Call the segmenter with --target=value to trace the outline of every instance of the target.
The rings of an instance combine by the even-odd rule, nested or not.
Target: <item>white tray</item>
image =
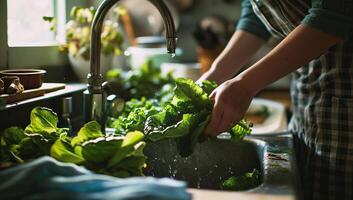
[[[284,105],[278,102],[273,101],[259,98],[254,98],[249,107],[249,111],[253,111],[259,109],[263,106],[267,107],[270,113],[270,116],[261,124],[254,124],[253,128],[252,129],[252,135],[259,135],[278,132],[278,133],[282,132],[287,131],[288,126],[286,114]]]

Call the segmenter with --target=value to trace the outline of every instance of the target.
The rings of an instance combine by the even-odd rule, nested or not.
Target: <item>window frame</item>
[[[68,66],[68,60],[67,55],[60,52],[58,50],[59,43],[36,46],[8,46],[7,17],[7,1],[11,0],[0,0],[0,63],[0,69],[23,68],[41,67],[64,66]],[[70,11],[73,6],[88,6],[91,4],[86,0],[52,0],[54,7],[54,13],[57,17],[59,2],[64,6],[66,11],[65,16],[60,18],[65,19],[65,24],[70,16]]]

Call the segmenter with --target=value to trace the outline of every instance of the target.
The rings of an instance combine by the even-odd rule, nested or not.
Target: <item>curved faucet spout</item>
[[[90,73],[87,77],[88,81],[88,89],[84,93],[84,114],[85,122],[95,120],[101,124],[103,132],[105,129],[105,121],[104,103],[105,101],[102,88],[103,77],[100,71],[100,63],[101,41],[100,39],[104,20],[105,17],[108,12],[119,0],[104,0],[100,5],[97,10],[94,17],[92,24],[91,30],[90,53]],[[165,3],[161,0],[148,0],[157,8],[161,15],[164,21],[166,33],[167,51],[169,53],[175,53],[176,43],[176,38],[174,22],[171,14]]]

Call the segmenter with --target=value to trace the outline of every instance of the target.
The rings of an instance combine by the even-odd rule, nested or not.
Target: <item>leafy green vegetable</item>
[[[213,91],[213,90],[217,88],[217,86],[218,86],[216,82],[207,80],[203,80],[205,81],[201,82],[200,86],[209,96]]]
[[[109,137],[102,137],[85,142],[82,146],[82,154],[85,160],[90,163],[97,164],[101,164],[102,166],[106,165],[109,160],[114,154],[114,152],[118,150],[122,143],[124,138],[123,136],[118,136],[116,137],[113,136]]]
[[[251,127],[247,124],[245,120],[242,120],[238,122],[239,123],[230,129],[232,130],[229,131],[231,135],[231,139],[236,142],[239,141],[240,141],[247,135],[251,133]]]
[[[142,98],[141,100],[133,99],[132,100],[127,102],[125,106],[124,110],[120,117],[113,122],[107,125],[116,129],[116,134],[120,135],[121,134],[125,135],[127,133],[133,131],[143,131],[144,128],[144,124],[148,117],[157,113],[162,109],[160,107],[155,105],[156,104],[154,100],[146,100],[146,98]]]
[[[261,176],[260,172],[256,169],[255,168],[252,172],[248,172],[243,175],[239,176],[233,176],[221,183],[221,189],[228,190],[240,191],[241,190],[247,190],[255,187],[261,184]]]
[[[1,141],[1,145],[4,146],[8,146],[14,144],[19,144],[26,136],[23,129],[19,127],[12,127],[5,129],[2,134]]]
[[[194,127],[196,125],[191,133],[184,137],[179,139],[178,144],[178,149],[179,153],[182,157],[186,157],[192,154],[197,143],[198,142],[202,140],[202,134],[206,127],[210,119],[210,114],[206,111],[204,111],[200,113],[194,121],[193,123]]]
[[[61,138],[56,141],[52,146],[51,148],[50,155],[54,158],[62,162],[74,163],[77,164],[84,162],[84,158],[80,154],[76,153],[74,149],[71,145],[70,140],[72,139],[65,137],[67,138]]]
[[[33,142],[37,145],[38,149],[42,155],[49,155],[51,147],[58,138],[62,137],[67,135],[67,128],[58,128],[57,126],[58,122],[58,118],[57,114],[48,108],[40,107],[36,107],[31,111],[30,118],[30,123],[25,130],[25,134],[31,138]]]
[[[30,121],[31,121],[30,125],[26,127],[25,132],[29,134],[34,133],[41,134],[49,138],[52,138],[52,134],[55,134],[62,131],[58,131],[57,125],[58,123],[58,118],[56,114],[52,110],[45,108],[41,107],[37,107],[32,110],[30,117]]]
[[[190,99],[192,103],[200,108],[208,108],[212,106],[212,103],[208,96],[208,94],[199,86],[192,81],[193,80],[182,78],[178,78],[180,79],[176,79],[176,82],[177,88],[175,89],[179,91],[182,92],[177,94],[181,95],[181,93]]]
[[[37,155],[37,150],[36,146],[31,139],[26,136],[23,129],[19,127],[11,127],[4,130],[1,136],[0,155],[3,161],[13,161],[22,163],[24,159]]]
[[[203,133],[211,117],[212,107],[212,102],[209,98],[209,94],[217,87],[217,83],[210,81],[204,81],[199,85],[189,79],[179,78],[174,80],[176,85],[173,92],[169,92],[167,96],[162,100],[153,99],[149,100],[142,98],[141,100],[133,99],[127,102],[123,112],[120,117],[111,123],[111,127],[116,128],[116,134],[124,134],[135,130],[144,132],[147,141],[155,141],[172,138],[176,139],[179,154],[186,157],[192,153],[196,143],[205,139]],[[241,140],[245,135],[250,134],[251,130],[244,120],[230,130],[233,141]]]
[[[176,138],[184,136],[189,133],[193,119],[193,115],[191,114],[184,114],[182,120],[179,121],[175,124],[167,126],[162,126],[158,125],[158,123],[153,124],[153,119],[155,119],[159,116],[166,113],[162,113],[151,117],[146,121],[145,129],[145,133],[148,137],[149,140],[153,141],[157,141],[162,139],[175,138]]]
[[[31,111],[31,122],[27,127],[25,131],[18,127],[11,127],[3,131],[3,133],[0,137],[0,163],[21,163],[27,160],[36,158],[43,155],[49,155],[60,161],[82,165],[97,172],[121,177],[138,176],[142,176],[146,160],[143,151],[145,145],[144,141],[144,134],[137,131],[128,133],[124,136],[105,136],[101,131],[101,127],[97,122],[93,121],[86,124],[81,128],[76,137],[71,138],[66,135],[66,129],[57,128],[57,114],[46,108],[36,107]]]
[[[268,107],[264,105],[262,105],[260,109],[255,111],[256,112],[250,113],[257,116],[261,116],[265,118],[267,118],[270,114],[271,116],[271,112],[270,112]]]
[[[102,173],[114,175],[122,177],[129,176],[139,176],[143,175],[142,169],[145,165],[145,157],[143,153],[143,149],[145,145],[145,143],[141,141],[144,139],[144,135],[140,132],[135,131],[129,133],[125,136],[111,137],[107,137],[99,138],[84,143],[82,147],[82,154],[86,161],[87,161],[86,166],[94,170],[98,171]]]
[[[150,98],[159,98],[166,95],[166,91],[162,92],[161,89],[164,85],[169,84],[173,84],[174,81],[171,75],[163,76],[161,74],[160,67],[153,64],[152,60],[147,60],[143,65],[138,67],[137,69],[131,70],[127,73],[123,73],[117,70],[107,72],[107,75],[109,79],[108,80],[117,82],[120,85],[119,90],[119,94],[125,99],[129,99],[134,98],[139,99],[143,97]]]
[[[72,139],[71,144],[74,146],[79,145],[88,140],[93,139],[100,137],[103,137],[104,135],[101,131],[101,127],[99,123],[95,121],[90,121],[92,122],[89,122],[82,127],[78,133],[77,136]]]
[[[116,165],[125,158],[128,157],[135,156],[140,157],[144,157],[143,150],[145,143],[140,142],[144,139],[144,137],[143,133],[135,131],[136,132],[131,132],[127,134],[125,138],[120,147],[119,151],[115,152],[115,153],[111,158],[107,166],[108,167],[112,167]]]

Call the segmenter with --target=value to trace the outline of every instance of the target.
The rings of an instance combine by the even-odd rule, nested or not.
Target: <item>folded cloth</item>
[[[112,199],[117,200],[133,200],[137,199],[150,200],[162,200],[166,199],[171,200],[187,200],[192,198],[186,191],[186,183],[166,178],[159,179],[151,177],[139,177],[122,179],[109,176],[96,174],[82,167],[73,164],[61,163],[50,157],[46,156],[35,160],[0,172],[0,200],[15,199],[28,199],[33,200],[40,199],[61,200],[65,199],[90,200],[108,200]]]

